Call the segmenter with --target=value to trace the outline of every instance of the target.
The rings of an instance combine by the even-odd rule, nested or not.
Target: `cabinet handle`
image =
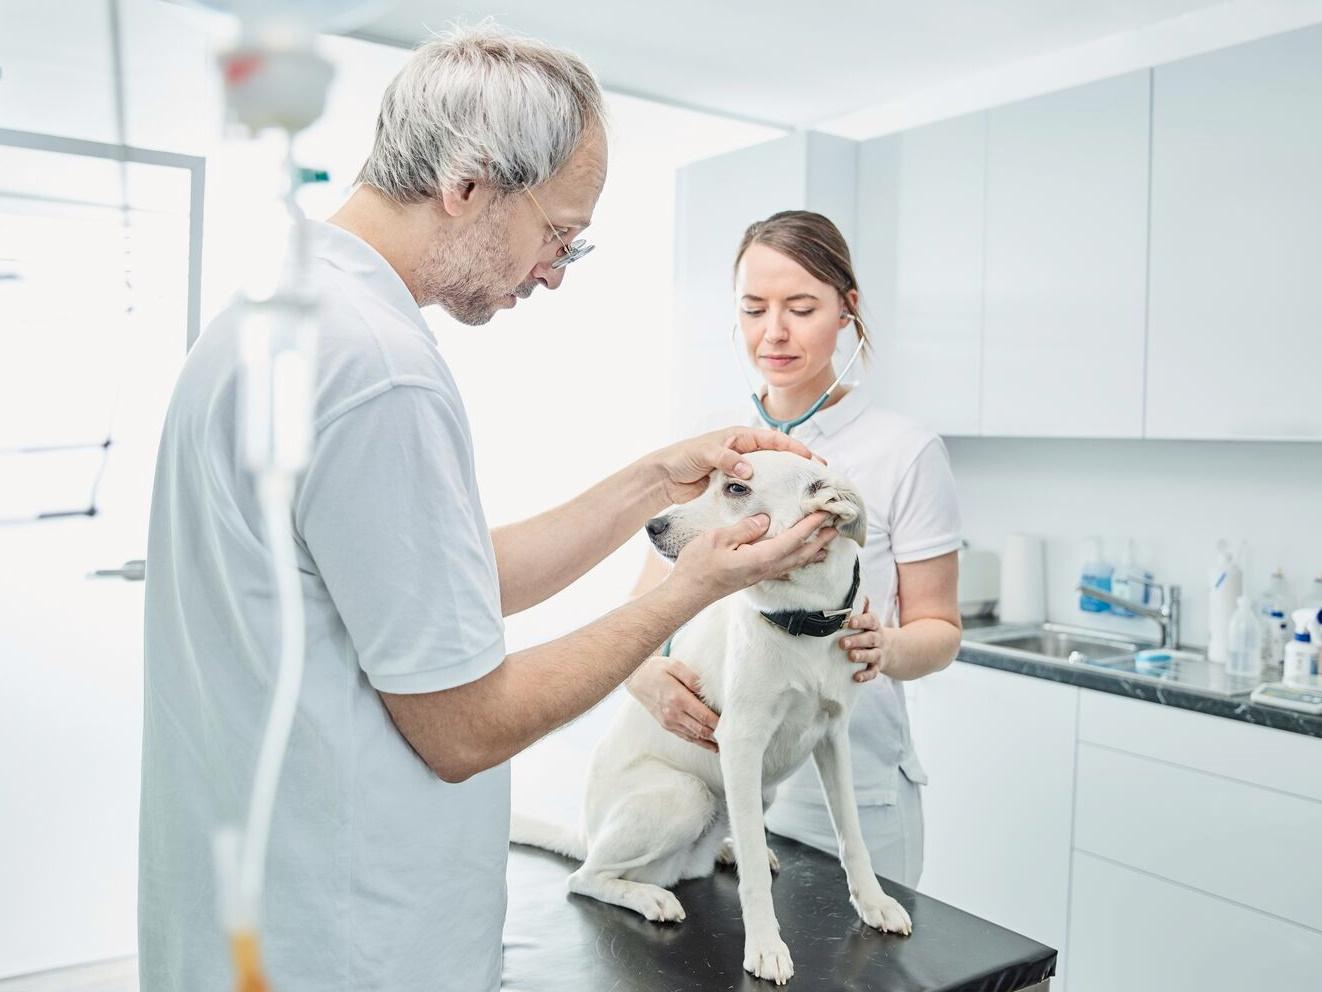
[[[119,568],[105,569],[98,569],[88,574],[87,578],[120,578],[129,582],[144,581],[145,577],[145,560],[136,559],[127,561]]]

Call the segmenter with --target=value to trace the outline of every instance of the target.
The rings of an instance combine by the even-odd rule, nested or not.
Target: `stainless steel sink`
[[[1136,661],[1136,652],[1156,646],[1153,642],[1129,639],[1104,632],[1052,623],[1035,625],[965,627],[963,641],[986,651],[1029,660],[1048,661],[1108,672],[1124,680],[1173,685],[1207,695],[1221,697],[1237,697],[1249,694],[1260,680],[1226,675],[1224,666],[1209,663],[1203,653],[1195,650],[1162,649],[1171,656],[1170,661],[1160,666],[1140,667]]]
[[[1116,638],[1090,631],[1081,631],[1055,624],[1044,624],[1031,627],[1018,627],[965,632],[967,639],[989,649],[1049,658],[1076,663],[1096,663],[1122,659],[1147,646],[1135,641]]]

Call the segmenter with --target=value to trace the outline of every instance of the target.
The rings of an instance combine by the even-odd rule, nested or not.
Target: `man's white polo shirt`
[[[508,766],[501,766],[455,786],[429,771],[394,726],[376,691],[418,693],[446,689],[480,678],[502,662],[505,651],[494,554],[477,489],[469,425],[454,381],[406,285],[379,254],[359,238],[330,224],[314,224],[313,275],[321,300],[315,451],[297,492],[293,518],[306,612],[307,665],[270,837],[262,938],[268,973],[280,992],[424,992],[494,990],[499,988],[509,812]],[[198,992],[229,987],[231,971],[216,909],[210,838],[217,825],[242,822],[277,663],[277,611],[253,480],[238,466],[235,428],[237,355],[235,315],[225,311],[208,327],[187,359],[167,414],[156,470],[147,565],[145,717],[140,842],[140,962],[142,992]]]

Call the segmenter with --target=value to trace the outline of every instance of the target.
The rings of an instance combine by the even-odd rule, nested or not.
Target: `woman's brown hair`
[[[847,293],[858,289],[848,245],[840,231],[830,219],[818,213],[801,210],[789,210],[776,213],[764,220],[753,223],[745,231],[734,262],[735,271],[749,246],[759,243],[776,250],[797,263],[817,279],[835,288],[842,298],[844,309],[854,318],[853,324],[860,341],[864,342],[864,360],[870,356],[872,345],[861,317],[861,306],[852,303]]]

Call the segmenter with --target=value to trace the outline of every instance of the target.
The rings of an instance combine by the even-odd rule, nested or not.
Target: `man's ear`
[[[482,199],[490,194],[490,190],[472,180],[454,188],[443,188],[439,199],[442,207],[447,214],[453,217],[458,217],[483,207]]]
[[[832,477],[812,483],[803,503],[804,515],[820,510],[831,514],[835,519],[834,525],[842,535],[853,540],[860,546],[865,544],[867,524],[866,512],[861,496],[856,489],[839,477]]]

